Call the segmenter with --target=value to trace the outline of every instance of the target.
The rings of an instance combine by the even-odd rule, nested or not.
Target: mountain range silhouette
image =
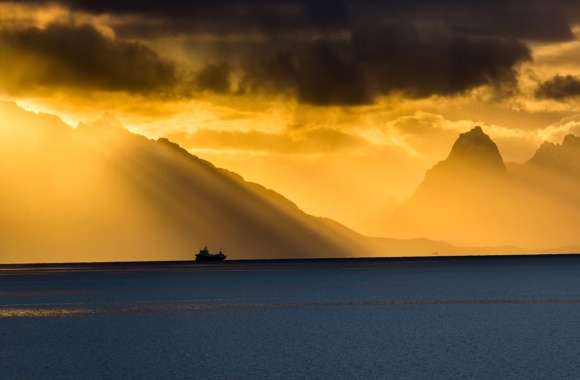
[[[245,181],[242,177],[196,157],[167,139],[152,140],[129,132],[110,119],[72,129],[55,117],[27,112],[10,103],[0,103],[3,125],[9,120],[12,125],[0,127],[0,175],[3,185],[0,189],[0,262],[72,262],[91,261],[190,260],[199,248],[206,245],[214,249],[221,249],[231,258],[293,258],[395,255],[401,252],[411,255],[428,255],[435,251],[458,252],[452,245],[420,239],[389,239],[365,237],[331,220],[308,215],[283,196],[258,184]]]
[[[578,177],[563,160],[578,156],[578,137],[567,137],[562,145],[543,145],[531,161],[522,165],[505,165],[496,144],[479,127],[460,135],[448,157],[430,170],[416,192],[389,221],[395,239],[364,236],[334,221],[309,215],[282,195],[196,157],[167,139],[152,140],[129,132],[109,119],[72,129],[56,117],[24,111],[12,103],[0,103],[0,114],[4,115],[0,127],[0,174],[3,185],[0,189],[0,262],[56,262],[166,260],[188,260],[202,246],[223,250],[231,258],[294,258],[372,256],[409,256],[441,254],[515,253],[524,251],[561,250],[563,246],[579,244],[575,231],[580,225],[577,194],[571,184],[578,184]]]
[[[484,245],[515,245],[532,251],[558,247],[561,251],[580,244],[580,238],[576,232],[580,226],[580,195],[578,191],[580,183],[578,164],[580,160],[580,138],[568,134],[562,144],[544,143],[530,160],[523,164],[505,164],[495,143],[479,126],[461,134],[453,146],[448,157],[429,170],[413,195],[395,214],[389,221],[391,233],[398,236],[421,236],[440,239],[457,244]]]

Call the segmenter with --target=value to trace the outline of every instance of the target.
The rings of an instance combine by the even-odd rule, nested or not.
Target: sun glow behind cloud
[[[289,0],[277,4],[251,1],[236,7],[227,1],[219,2],[223,13],[206,1],[193,6],[170,1],[164,8],[150,2],[136,3],[65,1],[50,3],[1,1],[0,7],[0,91],[3,99],[13,100],[27,110],[57,115],[70,126],[93,122],[106,114],[130,130],[151,138],[170,137],[192,152],[279,191],[317,215],[326,215],[369,232],[374,209],[385,210],[411,195],[426,169],[445,157],[458,134],[480,124],[497,142],[507,161],[525,162],[543,141],[559,142],[565,134],[578,131],[575,119],[578,104],[573,79],[556,93],[564,92],[564,99],[538,98],[538,87],[559,75],[579,76],[576,10],[559,1],[548,10],[538,2],[535,7],[490,5],[461,11],[451,3],[435,7],[421,1],[375,8],[366,0],[346,7],[330,7],[324,2]],[[496,25],[486,25],[486,18],[501,13]],[[394,18],[377,23],[377,13]],[[476,22],[465,25],[465,11]],[[276,26],[267,20],[280,20]]]

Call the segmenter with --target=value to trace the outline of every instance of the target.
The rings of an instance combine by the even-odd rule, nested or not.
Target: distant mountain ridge
[[[306,214],[290,201],[274,191],[244,180],[241,176],[213,165],[192,155],[178,145],[166,139],[152,140],[128,132],[114,121],[106,120],[72,129],[55,117],[27,112],[10,103],[0,103],[0,199],[0,263],[171,260],[188,260],[202,246],[207,245],[212,249],[223,249],[229,258],[283,258],[430,255],[434,252],[465,253],[463,249],[447,244],[425,240],[368,238],[332,221]]]
[[[10,167],[1,167],[2,178],[15,179],[3,189],[2,207],[11,211],[0,215],[0,251],[5,261],[19,261],[18,256],[34,262],[52,261],[169,260],[192,258],[196,250],[205,245],[226,251],[231,258],[298,257],[343,257],[365,249],[356,242],[346,241],[340,236],[325,235],[324,225],[301,211],[294,204],[275,192],[246,181],[233,173],[219,169],[165,139],[153,141],[116,127],[80,125],[76,130],[63,125],[32,124],[18,126],[19,139],[11,135],[1,142],[0,162],[10,163]],[[35,117],[22,114],[23,118]],[[17,144],[18,149],[9,149]]]
[[[575,247],[576,230],[563,228],[557,223],[560,217],[568,222],[579,215],[577,207],[568,208],[571,201],[555,201],[570,188],[567,181],[560,187],[551,186],[532,196],[520,184],[526,182],[545,186],[544,177],[536,173],[554,172],[545,165],[527,164],[518,169],[506,168],[497,147],[479,128],[460,136],[447,159],[433,168],[408,204],[401,210],[395,224],[399,231],[390,234],[398,239],[366,237],[334,221],[309,215],[282,195],[196,157],[167,139],[152,140],[130,133],[112,119],[72,129],[54,116],[27,112],[10,103],[0,103],[0,263],[174,260],[191,260],[196,250],[207,244],[213,249],[223,249],[229,258],[289,258],[387,256],[412,256],[521,253],[531,251],[514,247],[541,247],[534,252],[551,252],[550,247]],[[541,236],[548,234],[553,240],[543,245],[505,239],[505,230],[509,236]],[[537,217],[538,209],[530,206],[530,202],[546,206],[545,221],[522,226],[522,222]],[[461,230],[466,225],[477,226],[473,231]],[[575,228],[580,225],[578,220],[568,224]],[[576,146],[566,142],[566,151]]]
[[[419,236],[448,241],[462,245],[513,245],[529,249],[538,250],[561,246],[571,246],[580,247],[580,237],[576,232],[580,227],[580,200],[578,192],[580,181],[580,173],[577,166],[580,161],[580,138],[572,135],[567,136],[562,144],[544,143],[526,164],[506,166],[496,145],[478,126],[468,132],[461,134],[453,146],[447,159],[437,164],[429,171],[411,198],[400,208],[389,222],[389,232],[396,236]]]
[[[548,142],[543,143],[531,159],[529,160],[528,165],[540,168],[556,170],[562,170],[567,171],[569,175],[580,175],[580,137],[570,134],[566,136],[561,144],[556,144]]]

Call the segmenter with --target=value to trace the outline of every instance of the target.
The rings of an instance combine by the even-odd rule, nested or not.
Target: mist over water
[[[183,264],[102,266],[26,268],[0,271],[0,335],[4,344],[0,349],[0,360],[5,378],[199,378],[372,378],[508,378],[568,378],[578,373],[580,302],[580,257],[525,257],[515,258],[444,259],[434,260],[295,262],[260,262],[205,266]]]

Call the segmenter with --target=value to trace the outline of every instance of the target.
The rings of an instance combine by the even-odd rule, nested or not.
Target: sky
[[[495,140],[506,162],[525,162],[543,141],[560,142],[567,133],[580,134],[580,116],[577,110],[580,88],[580,4],[564,0],[545,1],[409,0],[403,1],[249,0],[175,1],[0,1],[0,99],[13,101],[27,110],[56,114],[72,127],[97,120],[118,124],[151,138],[168,137],[194,154],[284,194],[309,213],[331,217],[363,232],[372,232],[375,220],[412,194],[428,168],[445,158],[458,135],[479,124]]]

